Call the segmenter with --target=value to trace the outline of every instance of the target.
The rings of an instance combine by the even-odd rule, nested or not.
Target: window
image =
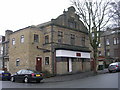
[[[119,44],[119,41],[118,36],[116,39],[114,36],[113,41],[114,46],[115,45]]]
[[[116,45],[117,43],[117,38],[114,37],[113,40],[113,44]]]
[[[49,43],[49,35],[48,35],[46,36],[45,37],[45,44]]]
[[[45,65],[49,65],[49,57],[45,57]]]
[[[23,43],[24,43],[24,35],[21,35],[20,42]]]
[[[71,34],[71,43],[70,41],[71,45],[75,45],[75,35]]]
[[[98,55],[101,56],[102,55],[100,50],[99,52],[98,50]]]
[[[58,36],[64,37],[63,36],[63,32],[62,31],[58,31]]]
[[[106,39],[106,45],[110,45],[109,40],[110,39]]]
[[[15,45],[15,38],[13,38],[12,41],[12,45]]]
[[[101,47],[101,43],[99,43],[98,47],[100,48]]]
[[[16,59],[16,66],[20,66],[20,59]]]
[[[77,26],[76,22],[72,21],[68,21],[68,24],[70,28],[76,28]]]
[[[82,37],[81,40],[82,46],[85,46],[85,37]]]
[[[38,44],[39,40],[39,35],[35,34],[34,35],[34,42],[37,42]]]
[[[58,32],[58,43],[62,43],[63,39],[63,32],[59,31]]]

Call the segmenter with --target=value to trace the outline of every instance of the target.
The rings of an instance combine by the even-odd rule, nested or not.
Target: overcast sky
[[[5,30],[13,30],[13,31],[24,28],[25,27],[32,25],[35,25],[43,23],[51,20],[52,19],[58,18],[56,17],[60,15],[63,13],[64,9],[67,10],[67,8],[71,6],[71,4],[70,0],[0,0],[0,35],[4,35],[5,34]]]

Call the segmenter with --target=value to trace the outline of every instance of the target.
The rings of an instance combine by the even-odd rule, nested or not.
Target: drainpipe
[[[53,40],[53,32],[54,32],[53,28],[53,24],[51,24],[51,50],[52,56],[51,54],[52,64],[52,72],[54,76],[55,74],[55,57],[54,59],[55,55],[54,47],[53,43],[54,45]]]
[[[4,57],[5,53],[4,55],[5,51],[5,46],[2,42],[3,49],[2,58],[2,68],[3,70],[5,66],[4,63],[5,65],[4,61]]]
[[[105,50],[104,54],[106,57],[106,43],[105,36],[103,36],[104,38],[104,52]]]

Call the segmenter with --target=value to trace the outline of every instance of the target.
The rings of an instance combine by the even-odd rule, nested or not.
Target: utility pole
[[[5,47],[3,43],[2,44],[3,49],[2,54],[2,68],[3,70],[5,66],[4,59],[4,55]]]

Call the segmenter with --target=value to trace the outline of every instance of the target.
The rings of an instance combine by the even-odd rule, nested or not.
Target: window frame
[[[107,56],[110,56],[110,49],[107,49]]]
[[[70,34],[70,43],[71,45],[75,45],[75,35],[74,34]]]
[[[16,66],[20,66],[20,59],[18,57],[16,60]]]
[[[21,35],[20,39],[20,43],[24,43],[24,35]]]
[[[49,42],[49,35],[46,35],[45,38],[45,44],[48,44]]]
[[[39,42],[39,35],[38,34],[34,34],[34,42],[37,43]]]
[[[58,43],[62,43],[63,41],[63,32],[62,31],[58,31]]]
[[[117,38],[115,37],[113,37],[113,45],[117,45]]]
[[[45,65],[49,65],[50,63],[50,58],[49,57],[45,57]]]
[[[106,41],[106,45],[109,46],[110,45],[110,41],[107,37]]]
[[[13,45],[17,44],[15,42],[15,38],[12,38],[12,45]]]
[[[81,37],[81,42],[82,46],[85,46],[85,37],[83,37],[85,36]]]

